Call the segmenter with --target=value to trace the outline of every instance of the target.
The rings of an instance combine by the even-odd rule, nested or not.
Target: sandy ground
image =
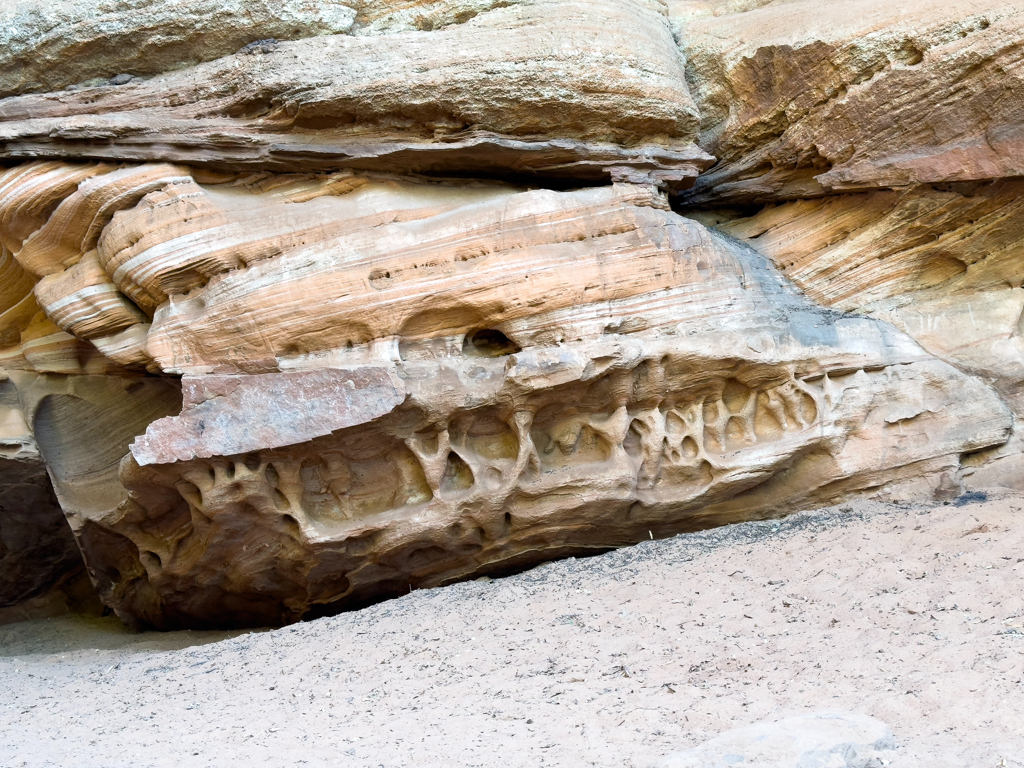
[[[898,739],[892,766],[996,768],[1024,765],[1024,496],[1004,496],[978,503],[900,507],[863,503],[647,543],[594,558],[553,563],[510,578],[417,592],[364,610],[270,632],[130,634],[114,620],[54,619],[0,627],[0,766],[142,767],[147,766],[647,766],[660,757],[746,723],[824,709],[863,712],[888,722]]]

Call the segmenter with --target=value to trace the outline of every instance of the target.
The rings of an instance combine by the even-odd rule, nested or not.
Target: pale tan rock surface
[[[1021,289],[1021,265],[1024,258],[1024,227],[1020,222],[1022,183],[1011,180],[936,189],[931,187],[828,197],[769,206],[752,216],[736,218],[735,212],[721,211],[696,215],[746,242],[773,260],[797,286],[823,305],[859,312],[884,320],[907,333],[932,354],[992,384],[1020,419],[1024,414],[1024,343],[1021,338],[1024,294]],[[1016,437],[1002,451],[970,460],[976,467],[995,460],[991,468],[966,471],[979,486],[1020,488],[1020,437]]]
[[[254,178],[213,186],[195,184],[191,177],[179,183],[167,184],[133,208],[126,205],[104,233],[98,252],[99,261],[119,290],[150,315],[172,295],[183,295],[204,286],[212,277],[318,243],[330,242],[332,248],[338,236],[353,232],[374,233],[395,222],[425,219],[476,201],[503,198],[518,190],[511,186],[478,184],[440,185],[367,177],[344,172],[325,176],[258,175]]]
[[[339,34],[367,36],[406,31],[429,31],[460,24],[494,8],[523,4],[523,0],[276,0],[64,0],[55,4],[39,0],[9,0],[0,10],[0,32],[5,46],[0,58],[5,75],[0,76],[0,98],[17,94],[61,89],[70,86],[85,87],[110,86],[117,75],[142,78],[191,66],[243,50],[272,49],[280,41]]]
[[[45,463],[68,524],[83,555],[88,572],[101,599],[109,606],[118,602],[115,592],[146,593],[150,588],[134,569],[139,557],[133,544],[113,530],[110,521],[120,516],[119,507],[127,493],[117,481],[118,466],[132,438],[154,420],[181,409],[181,394],[176,381],[152,377],[107,375],[52,375],[15,371],[10,374],[25,420],[30,427]]]
[[[52,596],[62,585],[72,581],[84,571],[81,556],[55,496],[43,461],[22,414],[17,394],[11,382],[4,377],[0,381],[0,622],[46,615],[61,601]]]
[[[649,190],[624,186],[569,193],[529,192],[476,203],[427,219],[372,228],[372,238],[329,240],[228,273],[166,307],[183,319],[169,325],[159,310],[147,343],[151,356],[166,368],[191,367],[190,401],[206,409],[202,416],[155,423],[137,443],[120,476],[133,497],[111,528],[134,542],[157,601],[148,590],[126,593],[116,607],[125,617],[160,617],[155,626],[260,623],[288,621],[323,604],[337,607],[494,569],[753,514],[769,505],[818,503],[881,482],[897,494],[957,474],[960,454],[1006,441],[1010,414],[994,395],[877,322],[832,316],[794,294],[761,258],[660,207]],[[408,397],[354,419],[347,430],[325,421],[315,431],[294,435],[294,416],[272,404],[304,368],[347,364],[357,372],[379,371],[383,382],[401,380]],[[219,393],[248,386],[265,433],[226,423],[239,407]],[[315,384],[296,395],[300,407],[346,414],[354,405]],[[283,284],[292,296],[346,297],[308,317],[278,297]],[[207,421],[235,441],[237,455],[217,459],[204,434]],[[203,377],[213,371],[295,370],[236,377]],[[252,552],[226,573],[222,565],[239,549]],[[220,307],[219,294],[251,302]],[[588,297],[590,261],[601,265]],[[367,329],[349,351],[356,320]],[[170,430],[178,447],[162,458]],[[535,289],[526,282],[530,273],[547,279]],[[269,346],[246,349],[247,337]]]
[[[866,491],[898,498],[962,488],[961,455],[1005,444],[1013,420],[994,391],[928,354],[907,337],[878,320],[837,315],[800,296],[764,256],[668,210],[664,195],[652,187],[627,184],[563,192],[484,184],[420,184],[353,175],[228,178],[143,166],[96,175],[55,205],[51,217],[22,243],[17,259],[45,232],[55,245],[36,251],[70,267],[39,280],[33,292],[48,316],[22,333],[22,365],[9,363],[25,409],[100,594],[127,622],[146,627],[273,624],[459,578],[765,513],[768,509],[824,503]],[[178,418],[179,392],[164,379],[119,375],[58,379],[33,372],[67,372],[68,344],[82,344],[104,359],[90,338],[132,346],[151,371],[185,375],[188,409]],[[80,219],[60,212],[105,210],[102,234],[64,236],[63,220],[85,233]],[[118,372],[112,359],[103,367],[73,354],[85,372]]]

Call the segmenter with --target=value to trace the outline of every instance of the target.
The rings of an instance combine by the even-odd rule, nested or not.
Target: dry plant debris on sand
[[[272,631],[237,633],[130,634],[113,619],[57,619],[0,627],[0,764],[7,766],[382,766],[645,766],[730,728],[825,708],[863,713],[889,723],[897,738],[892,768],[1024,766],[1024,496],[909,506],[860,502],[765,522],[751,522],[644,544],[594,558],[556,562],[512,577],[418,592],[359,611]]]

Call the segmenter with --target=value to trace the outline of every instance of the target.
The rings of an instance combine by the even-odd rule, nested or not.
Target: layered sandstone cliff
[[[10,391],[5,407],[41,455],[66,521],[38,512],[39,540],[74,536],[100,598],[130,624],[153,628],[278,624],[407,591],[724,522],[770,516],[863,494],[904,499],[1016,483],[1024,455],[1015,425],[1021,414],[1019,169],[1021,14],[1010,2],[919,3],[913,12],[861,0],[832,15],[803,0],[737,2],[643,0],[476,2],[322,2],[251,14],[234,26],[232,4],[149,4],[147,14],[117,27],[126,40],[162,41],[151,57],[113,51],[86,1],[46,17],[34,2],[16,2],[20,21],[6,55],[24,63],[0,109],[0,361]],[[49,543],[18,551],[41,585],[71,567]],[[33,517],[36,504],[5,491],[4,519]],[[55,55],[70,62],[62,75],[37,66]],[[5,463],[3,483],[21,482]]]

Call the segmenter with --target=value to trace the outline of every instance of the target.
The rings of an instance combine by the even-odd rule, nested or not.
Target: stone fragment
[[[862,714],[823,712],[793,717],[773,722],[762,722],[727,731],[697,747],[672,755],[658,763],[659,768],[730,768],[734,766],[745,768],[880,768],[895,759],[895,741],[891,730],[881,721]]]
[[[701,146],[720,160],[683,198],[691,203],[746,203],[812,197],[828,193],[913,185],[985,180],[1022,175],[1024,106],[1018,96],[1022,88],[1024,9],[1013,0],[921,0],[909,5],[877,0],[857,0],[840,4],[800,0],[738,3],[676,0],[671,6],[701,117]]]
[[[157,420],[131,445],[131,454],[140,465],[165,463],[246,453],[255,450],[299,444],[344,428],[370,422],[390,412],[404,400],[404,386],[395,371],[382,367],[363,367],[348,371],[332,369],[251,376],[207,376],[183,379],[183,410],[181,415]],[[254,411],[262,416],[256,422],[250,417]]]

